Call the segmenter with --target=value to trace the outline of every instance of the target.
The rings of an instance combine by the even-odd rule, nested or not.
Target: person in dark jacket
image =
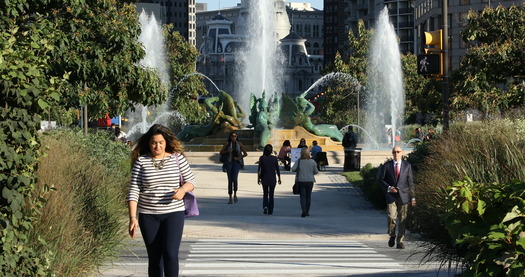
[[[264,147],[263,154],[259,159],[258,168],[258,184],[262,185],[263,191],[263,213],[265,214],[272,215],[274,210],[274,193],[277,181],[281,185],[281,180],[279,166],[277,157],[272,155],[273,150],[273,146],[270,144],[268,144]],[[278,179],[275,179],[277,175]]]
[[[357,136],[353,131],[353,127],[349,125],[348,130],[343,137],[342,146],[345,148],[356,148],[357,144]]]
[[[238,201],[237,195],[238,185],[238,175],[241,168],[241,160],[248,155],[246,151],[245,152],[244,146],[238,139],[238,135],[236,132],[232,132],[229,136],[226,144],[224,144],[219,154],[229,154],[224,165],[225,166],[228,178],[228,188],[229,200],[228,205]],[[231,198],[233,193],[233,199]]]
[[[395,146],[392,151],[393,160],[387,162],[381,166],[381,172],[380,181],[386,198],[387,208],[388,233],[390,237],[388,244],[392,248],[397,240],[397,249],[404,249],[405,247],[403,242],[405,233],[405,227],[409,202],[412,206],[416,206],[415,191],[415,187],[413,183],[413,176],[411,164],[402,160],[402,148]],[[396,237],[396,224],[398,228],[398,232]]]

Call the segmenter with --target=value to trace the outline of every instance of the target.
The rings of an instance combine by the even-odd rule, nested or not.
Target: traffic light
[[[440,53],[443,48],[442,39],[442,29],[438,29],[438,30],[428,32],[424,32],[423,40],[423,44],[424,50],[426,54],[436,54]],[[427,47],[428,45],[433,46],[428,48]]]
[[[442,29],[438,29],[438,30],[426,32],[423,32],[422,37],[422,47],[425,54],[419,55],[418,58],[418,74],[439,75],[443,75],[443,54],[442,52],[443,48]],[[426,67],[422,67],[426,64]]]

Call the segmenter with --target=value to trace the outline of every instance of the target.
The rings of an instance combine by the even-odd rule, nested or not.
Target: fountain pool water
[[[365,104],[366,116],[365,118],[366,122],[365,127],[376,141],[380,142],[384,141],[387,135],[385,126],[391,125],[391,138],[395,137],[395,131],[401,127],[404,109],[404,96],[402,74],[401,60],[397,38],[393,25],[389,21],[388,10],[386,6],[381,12],[377,21],[374,35],[372,39],[369,55],[368,78],[368,82],[367,87],[369,92]],[[392,147],[396,141],[392,139]]]

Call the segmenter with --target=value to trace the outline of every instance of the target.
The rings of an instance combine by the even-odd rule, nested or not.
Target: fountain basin
[[[369,163],[374,166],[378,166],[383,163],[388,159],[392,158],[391,150],[361,150],[361,165],[362,167]],[[202,164],[219,163],[219,156],[218,152],[220,149],[215,152],[186,151],[185,155],[191,164]],[[341,167],[341,171],[343,171],[344,160],[345,156],[344,151],[327,151],[327,159],[329,163],[328,167],[333,166]],[[254,165],[262,154],[262,151],[248,151],[248,156],[244,160],[245,165]],[[409,153],[413,150],[404,150],[404,155]]]

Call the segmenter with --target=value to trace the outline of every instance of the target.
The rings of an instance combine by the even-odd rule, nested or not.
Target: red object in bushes
[[[98,127],[107,127],[111,126],[111,117],[110,119],[109,114],[106,114],[105,118],[102,118],[98,119]]]

